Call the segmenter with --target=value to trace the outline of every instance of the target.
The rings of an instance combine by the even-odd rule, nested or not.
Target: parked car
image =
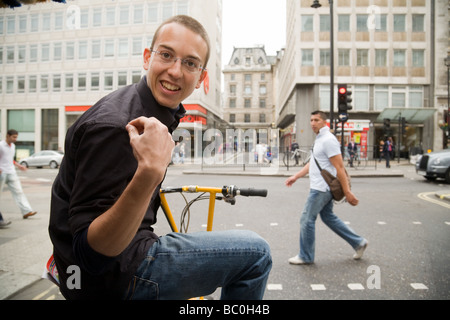
[[[425,154],[419,157],[416,162],[416,173],[420,174],[429,180],[434,180],[437,178],[444,178],[448,184],[450,181],[450,149],[446,149],[441,151],[433,152]]]
[[[36,153],[27,158],[21,159],[19,163],[24,166],[28,168],[29,167],[38,167],[49,166],[54,169],[58,168],[61,163],[62,159],[63,159],[64,153],[60,151],[48,150],[43,150]]]

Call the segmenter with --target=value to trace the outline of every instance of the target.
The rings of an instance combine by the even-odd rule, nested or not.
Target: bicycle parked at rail
[[[307,164],[309,162],[310,158],[310,150],[308,150],[299,148],[294,150],[285,152],[283,158],[283,162],[285,166],[293,166],[298,165],[303,166]]]

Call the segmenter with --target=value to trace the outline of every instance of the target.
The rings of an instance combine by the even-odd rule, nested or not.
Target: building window
[[[350,49],[339,49],[338,52],[338,65],[341,66],[349,66],[350,64]]]
[[[122,38],[120,39],[119,40],[119,57],[128,57],[128,38]]]
[[[73,74],[66,74],[65,77],[65,91],[71,92],[72,90],[73,92],[73,85],[74,83],[73,78]]]
[[[109,26],[114,26],[115,24],[115,7],[107,7],[106,12],[106,25]]]
[[[375,65],[378,67],[386,67],[387,65],[387,50],[385,49],[375,49]]]
[[[18,63],[25,63],[26,61],[26,47],[24,45],[20,45],[18,48]]]
[[[78,76],[78,91],[85,91],[86,89],[87,80],[86,79],[86,73],[79,73]]]
[[[123,71],[118,73],[118,87],[122,87],[127,85],[127,72],[125,71]]]
[[[422,108],[423,106],[423,87],[419,86],[413,86],[409,88],[409,107],[414,108]]]
[[[91,74],[91,88],[89,88],[93,91],[98,91],[100,87],[100,76],[98,72]]]
[[[156,3],[149,3],[148,6],[147,19],[149,23],[157,23],[158,21],[158,4]]]
[[[53,83],[53,92],[60,92],[61,90],[61,75],[59,74],[54,74],[53,77],[52,81]]]
[[[412,66],[415,67],[424,67],[424,50],[412,50]]]
[[[354,104],[354,110],[364,111],[368,111],[369,109],[369,87],[366,85],[357,85],[353,87]]]
[[[330,53],[329,49],[321,49],[320,52],[320,66],[329,66],[330,64]]]
[[[265,95],[267,94],[267,90],[266,85],[260,85],[259,92],[260,95]]]
[[[244,114],[244,122],[246,123],[250,123],[251,121],[251,115],[249,114]]]
[[[230,95],[234,95],[232,96],[236,95],[236,85],[230,85]]]
[[[406,15],[402,14],[394,14],[394,18],[393,22],[394,26],[394,32],[405,32],[406,28]]]
[[[9,94],[14,92],[14,77],[10,76],[9,75],[6,79],[6,93],[10,93]]]
[[[113,88],[113,73],[111,72],[106,72],[104,78],[104,90],[112,90]]]
[[[356,53],[357,53],[357,66],[368,66],[368,56],[369,52],[368,49],[358,49]]]
[[[32,45],[30,45],[30,49],[28,61],[31,62],[37,62],[38,58],[38,48],[36,44]]]
[[[266,121],[266,114],[262,113],[260,114],[259,115],[259,122],[261,123],[265,123]]]
[[[259,103],[260,108],[266,108],[266,99],[261,99],[260,98]]]
[[[424,32],[424,20],[425,18],[423,14],[413,14],[412,17],[412,31],[415,32]]]
[[[374,24],[375,22],[375,31],[378,32],[386,32],[387,30],[387,15],[385,14],[377,14],[376,16],[375,14],[375,19]]]
[[[78,59],[87,59],[88,53],[88,46],[87,41],[81,41],[79,42]]]
[[[368,32],[368,28],[367,23],[368,19],[368,15],[364,14],[357,14],[356,17],[356,31],[359,32]]]
[[[394,50],[394,67],[404,67],[406,62],[406,50],[400,49],[396,49],[398,50]]]
[[[23,76],[18,76],[17,81],[17,93],[24,93],[25,91],[25,77]]]
[[[374,109],[377,111],[381,111],[389,107],[389,90],[388,86],[375,86],[374,93]]]
[[[124,25],[129,24],[129,6],[121,6],[120,8],[119,17],[119,21],[120,25]]]
[[[73,60],[75,57],[75,47],[74,43],[70,42],[66,43],[66,60]]]
[[[56,43],[54,43],[53,48],[53,60],[58,61],[60,61],[62,58],[62,43],[60,42]]]
[[[247,95],[251,95],[252,93],[252,89],[250,85],[245,85],[244,90],[244,94]]]
[[[229,117],[229,121],[230,123],[234,123],[236,120],[236,115],[234,114],[230,114]]]
[[[313,64],[313,49],[302,49],[302,66],[312,66]]]
[[[6,50],[6,62],[11,64],[15,63],[15,48],[11,46],[8,46]]]
[[[236,108],[236,99],[232,98],[234,99],[230,99],[229,102],[229,108]]]
[[[302,15],[301,17],[302,27],[301,31],[304,32],[309,32],[313,31],[313,15]]]
[[[49,61],[50,57],[50,51],[49,44],[42,44],[41,47],[41,61],[44,62]]]
[[[47,92],[49,91],[48,84],[48,75],[41,75],[40,78],[40,92]]]
[[[28,92],[33,93],[35,93],[37,89],[37,77],[35,76],[29,76],[28,81]]]
[[[338,31],[341,32],[349,32],[350,30],[350,15],[343,14],[338,16]]]
[[[109,39],[105,41],[105,53],[104,51],[105,57],[113,57],[114,55],[114,41],[113,39]]]
[[[143,9],[143,5],[136,5],[134,6],[133,17],[133,23],[136,24],[142,24],[144,21],[144,17],[143,13],[144,13]]]
[[[93,26],[96,27],[100,27],[102,24],[102,10],[101,8],[97,8],[93,10],[92,23]]]
[[[244,99],[244,107],[247,108],[251,108],[251,99]]]
[[[96,59],[101,57],[101,41],[99,40],[93,40],[91,46],[91,58]]]
[[[250,74],[245,74],[244,77],[245,80],[243,81],[247,82],[251,82],[252,80],[252,75]]]
[[[329,32],[330,30],[330,16],[328,15],[320,15],[320,31],[323,32]]]

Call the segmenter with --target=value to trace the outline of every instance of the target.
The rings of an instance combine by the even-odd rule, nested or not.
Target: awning
[[[398,121],[400,117],[404,117],[407,122],[413,124],[421,124],[434,114],[438,110],[431,108],[385,108],[379,115],[376,122],[382,122],[385,118],[389,119],[393,122]]]

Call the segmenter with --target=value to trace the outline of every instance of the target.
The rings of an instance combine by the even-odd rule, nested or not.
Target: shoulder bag
[[[312,156],[313,156],[317,166],[319,169],[322,176],[326,182],[329,186],[334,200],[339,201],[340,201],[345,197],[340,181],[333,175],[328,171],[326,169],[322,169],[319,164],[317,160],[315,158],[312,152],[311,151]],[[350,180],[350,178],[345,168],[344,169],[345,173],[347,176],[349,187],[351,187]]]

